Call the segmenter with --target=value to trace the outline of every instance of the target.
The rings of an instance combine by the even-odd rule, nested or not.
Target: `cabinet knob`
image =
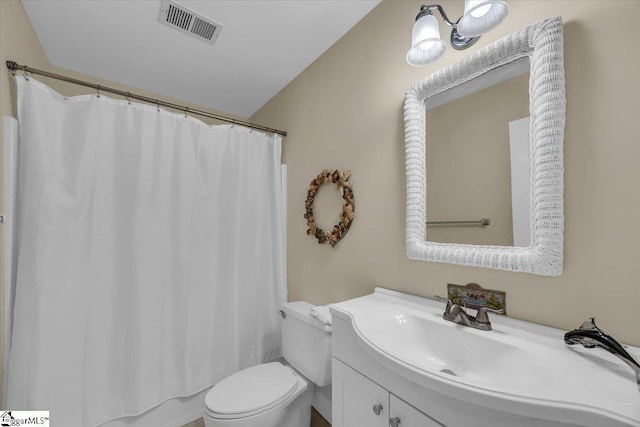
[[[380,404],[376,404],[378,405],[374,405],[373,408],[372,408],[375,415],[380,415],[381,411],[383,410],[383,406]]]
[[[390,418],[389,422],[390,426],[391,427],[397,427],[400,425],[401,421],[399,417],[393,417],[395,418]]]

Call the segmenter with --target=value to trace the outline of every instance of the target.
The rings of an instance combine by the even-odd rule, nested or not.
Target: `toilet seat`
[[[275,407],[292,396],[300,388],[301,380],[292,369],[277,362],[271,362],[245,369],[230,376],[221,381],[210,390],[205,397],[205,410],[211,417],[221,419],[245,418],[262,413]]]

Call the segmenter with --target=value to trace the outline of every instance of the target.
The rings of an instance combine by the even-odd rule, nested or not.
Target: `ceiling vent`
[[[163,0],[161,4],[161,9],[158,21],[172,28],[195,37],[211,44],[215,43],[223,27],[222,25],[171,0]]]

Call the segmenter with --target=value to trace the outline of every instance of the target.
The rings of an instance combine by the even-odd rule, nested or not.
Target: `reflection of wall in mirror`
[[[519,76],[429,110],[426,114],[427,198],[427,221],[477,220],[490,217],[491,223],[488,227],[468,226],[429,226],[427,230],[427,240],[436,242],[510,246],[514,245],[512,212],[511,175],[509,139],[509,122],[529,115],[528,73]]]

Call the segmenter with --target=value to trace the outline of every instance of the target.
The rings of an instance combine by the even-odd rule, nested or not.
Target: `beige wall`
[[[26,14],[20,1],[16,0],[0,0],[0,138],[1,140],[3,122],[2,117],[6,115],[15,116],[15,86],[5,65],[5,61],[12,60],[22,65],[27,65],[33,68],[61,74],[78,79],[84,80],[125,91],[134,92],[145,96],[223,115],[243,120],[247,118],[233,115],[161,95],[64,69],[51,65],[48,60]],[[91,89],[39,76],[35,77],[44,82],[62,94],[70,96],[95,92]],[[2,363],[4,351],[4,313],[0,317],[0,385],[2,380],[3,368]],[[0,269],[0,283],[4,283],[4,245],[0,245],[1,262]],[[0,313],[3,313],[4,303],[4,284],[0,289]],[[197,116],[206,123],[213,124],[220,123],[213,119]],[[0,212],[4,212],[4,194],[1,198]],[[4,229],[0,225],[0,237],[4,242]],[[3,176],[1,169],[3,164],[0,159],[0,183]],[[2,390],[0,390],[0,401],[2,401]],[[1,194],[4,187],[0,186]]]
[[[529,116],[529,99],[528,86],[529,72],[447,103],[426,112],[427,221],[450,221],[490,219],[490,226],[438,225],[427,226],[427,239],[434,242],[513,246],[513,231],[511,185],[511,169],[509,127],[510,121]],[[464,117],[465,126],[460,126],[460,117]]]
[[[410,28],[422,2],[389,0],[382,3],[251,118],[288,131],[283,154],[288,167],[288,233],[289,299],[304,299],[319,305],[367,294],[377,285],[425,296],[446,294],[446,283],[477,282],[486,287],[506,291],[510,316],[565,329],[575,328],[589,316],[595,316],[600,326],[623,342],[640,346],[640,282],[638,269],[640,253],[640,137],[639,119],[640,107],[640,50],[634,37],[623,37],[620,29],[633,28],[640,19],[640,1],[510,1],[511,11],[505,22],[465,52],[449,49],[437,63],[418,69],[408,66],[404,59],[410,44]],[[565,143],[565,267],[562,276],[553,278],[511,272],[408,260],[405,254],[405,179],[402,105],[405,90],[413,82],[519,28],[556,14],[564,18],[567,113]],[[323,168],[351,169],[357,214],[349,234],[333,249],[305,235],[304,200],[310,180]],[[457,17],[462,11],[462,1],[443,0],[447,13]],[[445,26],[441,23],[441,33],[448,38]]]
[[[614,2],[513,0],[509,18],[469,50],[460,52],[449,49],[442,59],[430,67],[415,70],[403,61],[409,45],[410,28],[421,2],[386,0],[253,117],[257,121],[290,132],[284,143],[284,158],[289,170],[289,279],[290,299],[304,299],[321,304],[368,294],[376,284],[425,296],[445,293],[446,283],[478,282],[484,286],[507,291],[510,316],[563,328],[573,328],[589,316],[596,316],[599,325],[622,341],[640,346],[640,284],[635,266],[640,255],[640,130],[637,116],[640,111],[640,85],[636,75],[640,65],[640,52],[631,37],[621,38],[619,29],[632,28],[640,19],[640,2],[619,0]],[[557,278],[407,260],[404,247],[405,186],[402,105],[404,92],[410,83],[521,27],[554,14],[565,19],[565,62],[567,77],[567,123],[565,143],[565,272]],[[348,235],[335,249],[317,244],[315,240],[305,235],[304,200],[309,183],[324,168],[352,169],[357,217]],[[50,67],[20,3],[14,0],[0,0],[0,115],[14,114],[13,87],[3,62],[9,58],[42,70]],[[462,1],[442,1],[449,15],[461,15]],[[85,90],[47,81],[62,93],[70,95]]]

